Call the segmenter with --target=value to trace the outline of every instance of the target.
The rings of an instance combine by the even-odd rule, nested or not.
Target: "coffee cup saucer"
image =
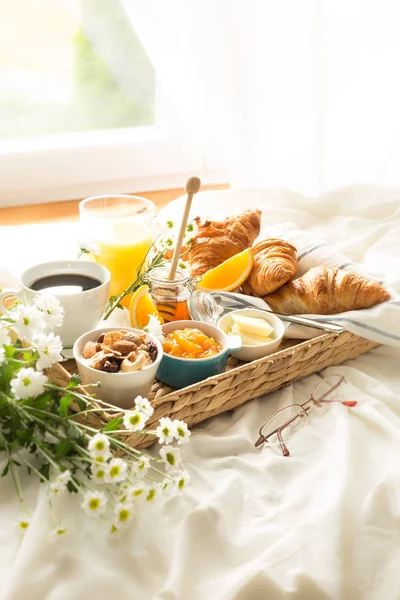
[[[63,356],[63,360],[60,362],[64,362],[73,358],[73,352],[72,348],[63,348],[61,354]]]

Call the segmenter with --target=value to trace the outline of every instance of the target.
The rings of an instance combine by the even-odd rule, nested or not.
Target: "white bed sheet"
[[[192,476],[192,485],[182,498],[139,511],[130,530],[117,536],[106,535],[97,522],[87,522],[69,495],[57,509],[69,526],[69,535],[56,539],[49,536],[51,517],[45,496],[40,493],[30,528],[22,539],[15,525],[20,510],[10,480],[0,480],[0,597],[5,600],[100,600],[112,598],[150,600],[238,600],[279,599],[398,600],[400,593],[400,350],[386,345],[341,366],[325,370],[324,375],[338,371],[346,377],[351,395],[359,404],[350,410],[338,405],[311,419],[312,423],[293,437],[293,456],[287,459],[269,450],[255,450],[254,443],[260,423],[274,410],[292,401],[303,401],[319,379],[316,375],[195,427],[191,443],[182,450]],[[341,190],[321,199],[308,199],[289,192],[249,192],[211,193],[199,198],[202,207],[212,206],[220,213],[248,206],[265,206],[264,217],[271,223],[289,222],[325,237],[352,260],[386,281],[400,294],[400,190],[357,186]],[[48,249],[31,243],[43,231],[52,245],[51,258],[72,255],[71,224],[0,229],[0,256],[6,269],[12,265],[17,272],[35,261],[50,258]],[[26,477],[22,482],[28,502],[35,507],[37,487]],[[5,250],[11,238],[18,239],[19,249],[13,260]]]

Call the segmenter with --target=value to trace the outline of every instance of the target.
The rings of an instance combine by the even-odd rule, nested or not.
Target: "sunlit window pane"
[[[131,24],[118,0],[0,0],[1,13],[0,24],[0,138],[14,138],[72,132],[77,132],[151,125],[155,123],[155,75],[154,70]]]

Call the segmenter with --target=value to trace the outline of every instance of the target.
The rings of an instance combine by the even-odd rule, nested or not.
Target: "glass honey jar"
[[[186,320],[190,319],[189,308],[189,302],[192,292],[196,285],[196,281],[191,278],[188,273],[181,269],[177,269],[175,276],[173,280],[168,280],[169,272],[169,268],[164,267],[160,267],[152,270],[149,275],[150,291],[153,300],[160,315],[166,323],[173,321]]]

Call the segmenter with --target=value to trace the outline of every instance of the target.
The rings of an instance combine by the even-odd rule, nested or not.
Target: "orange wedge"
[[[135,291],[132,295],[129,306],[129,314],[131,326],[135,328],[142,329],[149,323],[149,314],[159,318],[159,314],[149,292],[149,288],[147,285],[143,285]]]
[[[214,268],[206,272],[199,283],[198,288],[205,291],[224,291],[228,292],[236,289],[242,285],[250,274],[254,264],[254,260],[252,248],[248,248],[240,253],[235,255]]]

